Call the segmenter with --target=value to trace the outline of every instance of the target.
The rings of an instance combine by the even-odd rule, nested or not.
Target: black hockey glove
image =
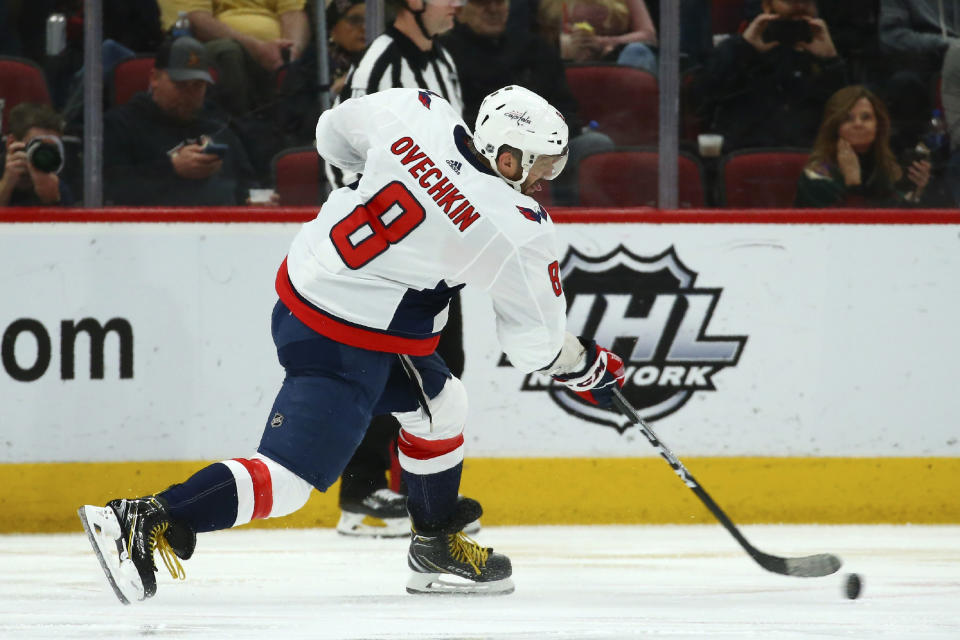
[[[622,387],[624,383],[625,371],[624,364],[621,358],[614,353],[598,345],[595,341],[579,337],[581,343],[586,351],[586,366],[580,370],[575,372],[553,375],[554,380],[564,385],[589,402],[602,408],[612,407],[614,385]]]

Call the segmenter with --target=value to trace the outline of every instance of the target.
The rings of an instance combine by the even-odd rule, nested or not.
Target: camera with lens
[[[63,144],[58,138],[51,136],[35,137],[27,143],[25,150],[28,161],[39,171],[46,173],[59,173],[64,166],[64,151]]]

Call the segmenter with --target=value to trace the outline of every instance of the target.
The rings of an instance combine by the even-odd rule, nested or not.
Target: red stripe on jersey
[[[277,272],[276,289],[280,299],[300,321],[318,333],[343,344],[359,348],[376,351],[421,356],[430,355],[435,351],[440,338],[440,334],[427,338],[407,338],[395,336],[360,327],[348,325],[329,316],[312,307],[298,296],[289,279],[286,258]]]
[[[243,466],[251,476],[253,486],[254,504],[251,520],[268,518],[273,507],[272,484],[272,479],[268,468],[262,460],[253,459],[233,458]]]
[[[462,446],[465,438],[460,434],[453,438],[438,440],[429,440],[412,435],[401,429],[398,441],[398,448],[405,455],[410,458],[422,460],[428,460],[451,452]]]

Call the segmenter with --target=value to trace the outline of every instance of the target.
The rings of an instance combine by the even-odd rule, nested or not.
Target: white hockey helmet
[[[532,91],[517,85],[510,85],[497,90],[486,96],[480,106],[474,132],[474,146],[491,164],[495,172],[519,192],[532,167],[536,164],[543,179],[552,180],[561,172],[567,162],[568,144],[568,127],[562,115],[544,99]],[[508,145],[522,152],[521,164],[522,174],[518,180],[512,180],[503,175],[497,166],[498,152],[503,145]]]

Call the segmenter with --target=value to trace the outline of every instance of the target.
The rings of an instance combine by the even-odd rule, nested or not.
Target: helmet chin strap
[[[432,42],[435,38],[435,34],[430,34],[425,27],[422,16],[426,8],[427,0],[423,0],[423,8],[419,10],[414,10],[410,8],[409,3],[405,2],[406,9],[413,14],[415,21],[423,36]]]
[[[521,167],[521,177],[517,180],[513,180],[505,176],[500,170],[496,163],[493,163],[494,171],[506,182],[514,189],[522,194],[522,185],[528,175],[529,170]]]
[[[473,140],[469,138],[468,142],[469,146],[475,155],[487,163],[492,169],[494,173],[500,177],[514,189],[522,194],[522,185],[529,173],[529,168],[524,168],[521,161],[521,177],[517,180],[513,180],[504,175],[500,170],[496,160],[491,160],[478,151]]]

